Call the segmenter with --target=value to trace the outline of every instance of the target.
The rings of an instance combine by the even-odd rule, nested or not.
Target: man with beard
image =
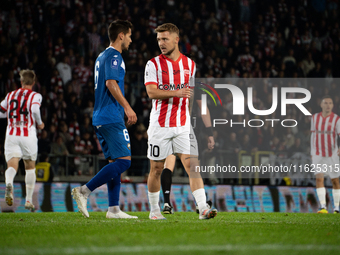
[[[179,29],[174,24],[166,23],[156,27],[157,39],[161,54],[147,62],[145,70],[145,84],[148,95],[152,100],[152,110],[150,116],[150,122],[148,130],[148,157],[150,160],[150,173],[148,179],[148,196],[151,207],[149,218],[153,220],[158,220],[165,219],[160,211],[159,202],[159,198],[161,182],[160,179],[166,157],[174,153],[178,155],[189,177],[190,186],[194,197],[199,209],[199,219],[209,219],[216,216],[218,210],[210,208],[207,204],[203,181],[199,173],[195,172],[195,167],[198,163],[198,151],[196,138],[192,130],[190,119],[190,98],[193,94],[192,90],[195,85],[194,80],[196,66],[194,61],[180,53],[178,45],[179,39]]]

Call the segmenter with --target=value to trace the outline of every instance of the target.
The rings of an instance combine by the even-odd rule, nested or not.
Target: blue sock
[[[131,164],[131,160],[119,159],[118,159],[114,162],[110,163],[102,168],[86,185],[89,189],[91,192],[102,185],[114,179],[129,168]]]
[[[121,182],[121,174],[120,174],[117,176],[112,180],[107,183],[108,191],[108,193],[109,207],[114,206],[119,206],[119,201]]]

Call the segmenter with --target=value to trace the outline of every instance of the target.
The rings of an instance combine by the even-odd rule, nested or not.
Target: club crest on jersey
[[[190,70],[185,69],[184,72],[185,77],[186,76],[190,76]]]
[[[118,60],[114,58],[111,60],[111,68],[116,69],[118,68]]]

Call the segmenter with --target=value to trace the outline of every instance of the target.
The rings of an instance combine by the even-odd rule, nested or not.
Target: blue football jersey
[[[124,109],[116,100],[112,95],[106,86],[106,80],[116,80],[120,88],[123,95],[124,95],[124,84],[125,68],[125,64],[121,55],[119,51],[118,51],[111,46],[106,49],[106,50],[99,54],[98,58],[96,59],[94,73],[95,71],[95,100],[93,116],[92,123],[95,126],[109,124],[111,123],[124,122]]]

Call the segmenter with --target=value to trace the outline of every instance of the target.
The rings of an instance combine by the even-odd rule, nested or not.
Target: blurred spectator
[[[92,133],[94,132],[91,120],[89,116],[85,116],[81,125],[80,126],[80,132],[83,136],[86,133],[94,134]]]
[[[70,146],[69,145],[73,139],[73,137],[72,137],[69,129],[68,126],[65,121],[61,121],[59,125],[59,130],[58,135],[63,138],[63,140],[66,146]]]
[[[89,68],[85,66],[85,59],[82,55],[79,59],[79,63],[78,64],[74,69],[74,73],[77,74],[78,77],[77,78],[79,80],[80,88],[74,89],[78,96],[80,96],[81,90],[82,85],[83,87],[87,82],[88,80],[91,75],[91,70],[89,70]],[[73,78],[74,81],[76,78],[74,77]]]
[[[245,152],[250,153],[254,150],[252,149],[255,149],[251,143],[250,138],[248,134],[244,134],[243,138],[242,139],[241,145],[241,149],[247,151]]]
[[[310,51],[307,55],[306,59],[305,59],[301,62],[303,63],[303,67],[304,75],[305,77],[309,75],[309,72],[315,68],[315,64],[312,58],[312,54]]]
[[[69,153],[67,148],[65,145],[63,138],[60,136],[59,135],[56,139],[56,141],[51,144],[51,154],[53,155],[51,158],[51,164],[53,164],[55,170],[57,175],[60,175],[64,173],[65,163],[65,156],[69,155]]]
[[[51,143],[48,137],[48,133],[45,128],[41,131],[41,135],[38,141],[38,154],[43,153],[50,153],[51,149]]]
[[[301,144],[301,140],[300,138],[296,138],[294,142],[294,145],[293,145],[288,149],[289,157],[293,156],[294,153],[304,152],[304,149]]]
[[[56,67],[63,82],[63,84],[67,84],[72,78],[72,70],[70,64],[69,66],[70,61],[68,56],[66,55],[65,54],[62,58],[62,61],[57,64]]]

